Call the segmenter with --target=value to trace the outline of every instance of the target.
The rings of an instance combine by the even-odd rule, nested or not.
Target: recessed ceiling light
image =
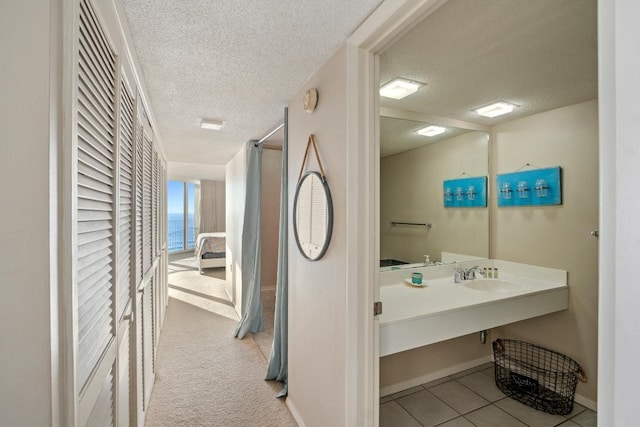
[[[419,82],[409,80],[401,78],[396,78],[391,81],[387,83],[380,88],[380,96],[396,99],[401,99],[416,92],[420,87],[424,86],[424,84]]]
[[[418,130],[417,133],[424,136],[431,137],[444,133],[446,129],[447,128],[439,126],[432,125],[428,126]]]
[[[225,122],[220,120],[208,119],[202,119],[201,122],[201,128],[204,129],[215,130],[219,130],[224,126]]]
[[[483,116],[492,118],[512,112],[516,106],[516,105],[501,101],[502,102],[498,102],[476,109],[475,112]]]

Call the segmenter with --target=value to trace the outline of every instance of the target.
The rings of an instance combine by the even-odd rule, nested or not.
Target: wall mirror
[[[400,77],[415,84],[413,93],[403,97],[380,96],[380,204],[380,258],[412,263],[424,262],[423,254],[436,261],[440,259],[439,252],[456,251],[472,255],[489,256],[489,211],[495,209],[490,198],[488,207],[482,210],[443,210],[440,197],[431,195],[442,185],[442,176],[430,175],[440,165],[435,151],[445,151],[445,140],[427,144],[422,149],[418,141],[401,136],[423,124],[488,133],[497,125],[592,99],[597,97],[596,9],[594,2],[543,2],[495,0],[489,8],[485,2],[472,2],[465,0],[447,0],[397,37],[379,55],[379,82],[381,87]],[[454,165],[447,168],[446,179],[454,178],[463,172],[481,174],[480,170],[471,171],[471,166],[482,166],[487,171],[488,155],[460,151]],[[511,113],[494,117],[481,116],[475,110],[499,101],[509,101],[515,106]],[[432,223],[431,229],[408,226],[390,227],[389,222],[407,220]],[[453,229],[446,224],[455,217],[457,224]],[[510,166],[512,170],[529,161],[528,159]],[[493,181],[488,179],[490,196]]]
[[[423,121],[402,118],[398,117],[380,116],[381,157],[380,162],[380,268],[423,266],[427,254],[431,263],[448,262],[487,258],[489,254],[489,208],[445,208],[443,201],[443,180],[456,178],[460,176],[488,176],[488,152],[489,136],[487,132],[473,129],[457,127],[433,120]],[[429,126],[437,126],[445,130],[441,133],[428,138],[417,132]],[[421,224],[432,224],[429,228]],[[383,109],[383,113],[391,114]]]
[[[333,222],[333,206],[330,191],[326,179],[317,172],[309,171],[298,182],[294,200],[293,223],[295,240],[302,255],[312,261],[321,259],[327,251],[331,238]]]

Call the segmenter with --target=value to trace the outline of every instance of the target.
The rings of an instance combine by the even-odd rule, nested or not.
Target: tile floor
[[[553,415],[533,409],[505,396],[495,385],[493,365],[489,363],[448,377],[380,398],[380,427],[429,427],[433,426],[450,427],[521,427],[525,426],[538,427],[596,427],[596,413],[574,402],[574,411],[567,416]]]

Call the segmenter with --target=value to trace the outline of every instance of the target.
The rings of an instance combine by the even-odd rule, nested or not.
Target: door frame
[[[387,0],[381,4],[346,41],[347,61],[347,156],[348,160],[347,199],[348,242],[347,255],[347,282],[357,284],[347,288],[348,321],[346,326],[347,338],[347,396],[351,396],[347,406],[346,425],[367,425],[377,427],[379,423],[379,322],[373,314],[373,305],[379,298],[379,232],[380,228],[379,209],[379,96],[378,92],[379,82],[378,54],[447,0]]]

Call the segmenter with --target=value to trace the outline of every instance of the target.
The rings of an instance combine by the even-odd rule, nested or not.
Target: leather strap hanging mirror
[[[331,195],[319,155],[314,135],[309,135],[308,141],[298,180],[294,201],[293,219],[294,235],[298,248],[303,256],[312,262],[321,259],[327,251],[332,234],[333,220],[333,208]],[[311,171],[304,172],[311,146],[312,146],[321,172]]]

